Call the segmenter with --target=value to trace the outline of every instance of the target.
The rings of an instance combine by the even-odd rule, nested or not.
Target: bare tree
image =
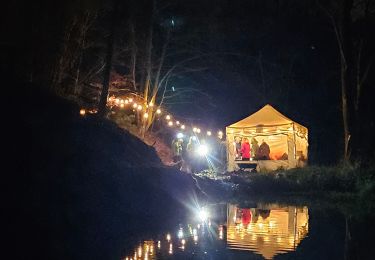
[[[114,46],[115,30],[117,15],[117,9],[119,4],[119,0],[115,0],[112,12],[112,16],[110,24],[109,33],[109,35],[107,41],[107,45],[105,65],[104,70],[102,89],[98,106],[98,116],[104,116],[106,113],[106,108],[108,96],[109,85],[110,75],[112,67],[112,62]]]
[[[358,139],[360,126],[360,106],[361,94],[363,91],[363,86],[367,78],[374,59],[374,51],[367,60],[363,72],[361,65],[365,62],[362,53],[364,44],[368,36],[369,30],[364,29],[365,33],[356,37],[353,34],[353,27],[355,27],[355,19],[354,15],[360,13],[356,19],[367,20],[372,0],[344,0],[342,1],[334,2],[334,6],[331,10],[318,3],[330,19],[332,25],[335,33],[339,51],[340,61],[341,99],[341,105],[344,135],[344,148],[343,159],[349,162],[353,148],[353,138]]]

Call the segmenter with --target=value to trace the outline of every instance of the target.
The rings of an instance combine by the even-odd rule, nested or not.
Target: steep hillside
[[[146,225],[150,233],[169,224],[161,220],[173,218],[176,224],[181,216],[179,212],[186,209],[184,205],[196,203],[189,198],[203,197],[196,187],[195,182],[191,176],[163,166],[153,149],[108,121],[88,116],[80,117],[79,108],[54,96],[31,87],[22,92],[17,109],[17,116],[11,142],[11,155],[14,168],[7,175],[6,183],[8,187],[5,191],[8,195],[6,206],[9,217],[9,224],[5,231],[15,258],[64,259],[118,259],[123,248],[136,239],[139,227]]]

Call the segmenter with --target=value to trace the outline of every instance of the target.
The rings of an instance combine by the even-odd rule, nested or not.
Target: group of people
[[[264,222],[264,220],[268,218],[270,216],[271,210],[267,209],[255,208],[237,208],[236,214],[235,217],[235,223],[236,225],[241,224],[243,224],[246,228],[248,224],[253,223],[257,223],[260,216]]]
[[[202,160],[204,159],[194,155],[194,153],[199,144],[197,137],[192,136],[188,139],[188,143],[184,142],[183,138],[175,138],[172,142],[172,156],[173,162],[178,169],[185,172],[190,172],[190,173],[202,170],[204,162]]]
[[[202,167],[205,162],[204,157],[197,156],[196,157],[194,153],[199,144],[198,140],[195,136],[191,136],[188,140],[187,145],[182,138],[175,138],[172,142],[173,163],[177,166],[180,170],[188,172],[194,172]],[[235,139],[235,160],[249,161],[250,160],[270,160],[270,148],[268,144],[263,139],[261,144],[259,146],[256,138],[251,138],[251,143],[249,142],[249,138],[236,136]]]
[[[257,139],[252,137],[251,142],[251,146],[247,137],[245,137],[241,139],[241,137],[236,136],[235,139],[235,146],[236,152],[235,154],[236,160],[249,161],[250,159],[251,158],[255,160],[269,160],[270,158],[270,148],[268,144],[264,141],[264,139],[263,138],[262,143],[259,147]]]

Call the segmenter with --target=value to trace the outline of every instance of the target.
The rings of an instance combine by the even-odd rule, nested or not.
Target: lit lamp
[[[185,125],[181,125],[181,129],[185,130],[183,129],[185,129]]]
[[[80,109],[80,115],[83,116],[87,113],[86,112],[85,109]]]
[[[178,121],[176,121],[176,125],[180,125],[180,122]]]
[[[171,121],[169,121],[168,124],[169,126],[173,126],[173,122]]]
[[[133,99],[131,98],[129,98],[129,103],[132,103],[133,101]]]
[[[212,132],[211,134],[211,131],[207,131],[207,135],[210,136],[211,136]]]
[[[208,219],[209,215],[207,211],[204,209],[199,209],[198,214],[197,216],[200,221],[204,222]]]
[[[202,144],[197,148],[197,151],[198,155],[202,156],[206,156],[208,153],[208,147],[206,145]]]
[[[147,119],[149,117],[148,113],[146,113],[142,116]]]
[[[142,106],[140,105],[138,105],[137,109],[140,110],[142,110]]]
[[[166,118],[168,120],[172,119],[171,118],[170,115],[167,115]],[[172,122],[172,124],[173,124],[173,123]]]
[[[121,103],[120,106],[122,108],[124,108],[124,103]]]
[[[198,133],[202,132],[201,131],[201,129],[197,128],[196,131]]]
[[[159,109],[157,109],[156,112],[157,114],[161,114],[161,110]]]
[[[137,108],[138,105],[135,103],[133,104],[133,108]]]

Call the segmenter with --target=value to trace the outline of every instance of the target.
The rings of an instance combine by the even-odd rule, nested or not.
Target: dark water
[[[151,237],[144,237],[144,240],[134,241],[134,246],[124,250],[123,259],[239,259],[375,259],[375,245],[373,220],[367,217],[355,218],[351,213],[347,214],[334,207],[310,207],[302,205],[294,205],[271,203],[256,203],[247,205],[224,203],[222,204],[209,205],[199,210],[190,210],[185,217],[184,223],[177,224]],[[143,228],[147,229],[147,225]]]

